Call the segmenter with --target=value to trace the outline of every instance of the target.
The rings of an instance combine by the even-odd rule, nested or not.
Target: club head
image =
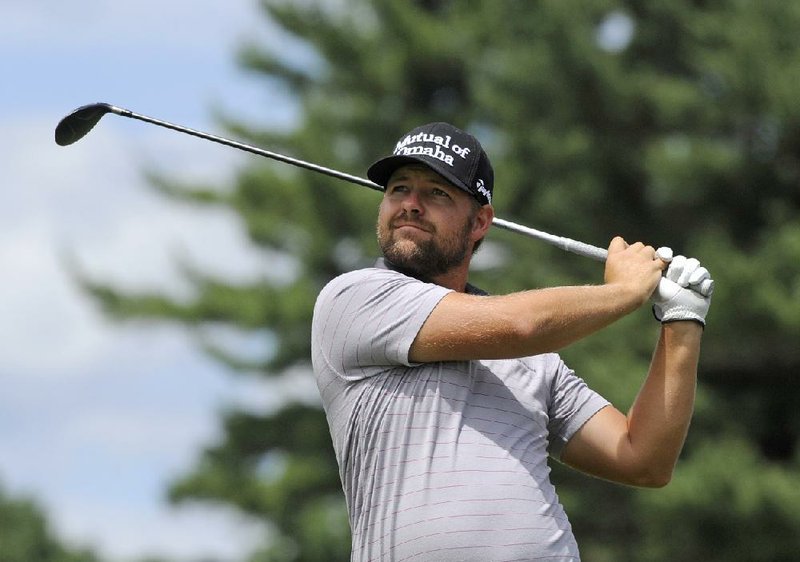
[[[104,115],[115,110],[112,105],[105,103],[94,103],[77,108],[59,122],[55,130],[55,140],[58,145],[65,146],[75,143],[86,135],[97,123]]]

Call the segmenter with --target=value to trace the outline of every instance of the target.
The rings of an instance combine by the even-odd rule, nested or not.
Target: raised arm
[[[703,327],[711,299],[677,284],[696,285],[708,277],[708,272],[694,260],[689,265],[691,271],[687,271],[685,258],[667,271],[667,278],[674,282],[668,294],[657,293],[654,298],[656,316],[663,321],[661,334],[653,356],[647,376],[627,416],[612,406],[605,408],[592,417],[569,441],[562,454],[562,460],[571,466],[589,474],[613,481],[636,486],[659,487],[669,483],[686,437],[694,405],[697,370]]]
[[[664,325],[647,377],[627,416],[612,406],[606,407],[593,416],[572,438],[565,447],[561,458],[563,462],[585,473],[612,481],[635,486],[661,487],[669,482],[686,437],[694,405],[697,367],[702,329],[700,325],[690,322],[676,322]]]
[[[513,358],[555,351],[607,326],[645,303],[658,284],[665,263],[656,258],[654,249],[641,243],[629,245],[618,236],[610,244],[603,285],[563,287],[525,291],[502,296],[480,297],[457,292],[446,295],[433,311],[419,332],[410,350],[410,359],[415,362]]]

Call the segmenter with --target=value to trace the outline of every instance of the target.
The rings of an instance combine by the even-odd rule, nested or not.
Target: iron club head
[[[62,119],[58,124],[55,130],[55,140],[58,145],[65,146],[75,143],[86,135],[97,123],[105,114],[114,111],[114,106],[106,103],[95,103],[79,107]]]

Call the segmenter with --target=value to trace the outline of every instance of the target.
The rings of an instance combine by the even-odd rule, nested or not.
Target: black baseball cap
[[[477,139],[473,136],[447,123],[437,122],[420,126],[407,133],[397,142],[392,155],[381,159],[372,164],[367,171],[368,178],[385,189],[391,174],[401,166],[415,162],[425,164],[457,187],[465,191],[477,199],[482,205],[491,204],[494,179],[494,172],[488,157]]]

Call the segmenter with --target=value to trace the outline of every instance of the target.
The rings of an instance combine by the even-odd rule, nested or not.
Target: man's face
[[[389,179],[379,210],[377,225],[377,236],[383,255],[396,266],[419,277],[431,279],[447,272],[464,261],[468,257],[474,242],[473,232],[477,208],[470,196],[424,165],[410,164],[397,169]]]

